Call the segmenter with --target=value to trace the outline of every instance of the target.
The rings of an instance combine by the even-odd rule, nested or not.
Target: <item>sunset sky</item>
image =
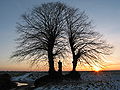
[[[105,63],[106,61],[104,70],[120,70],[120,29],[120,0],[0,0],[0,70],[37,70],[37,69],[30,68],[28,62],[16,63],[9,60],[10,59],[10,55],[12,55],[12,52],[15,51],[15,48],[17,45],[15,41],[15,40],[17,37],[17,35],[15,31],[16,29],[16,22],[20,22],[21,21],[21,17],[20,16],[27,11],[32,9],[32,7],[40,5],[41,3],[50,2],[54,2],[59,1],[63,2],[68,5],[73,7],[78,8],[83,11],[84,9],[91,20],[93,20],[93,23],[95,27],[95,30],[103,34],[105,40],[109,43],[115,47],[112,52],[114,53],[109,56],[106,57],[105,61]],[[78,65],[77,70],[91,70],[88,68],[82,67],[80,67]],[[49,70],[44,66],[40,65],[40,67],[38,70]],[[68,65],[71,67],[68,67],[65,69],[63,70],[71,70],[71,68],[73,66]],[[71,62],[67,63],[70,64],[71,64]]]

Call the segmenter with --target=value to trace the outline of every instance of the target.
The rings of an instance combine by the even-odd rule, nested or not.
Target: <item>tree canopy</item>
[[[102,35],[99,33],[93,30],[92,22],[88,20],[90,19],[89,18],[84,11],[79,11],[78,9],[68,6],[63,3],[59,2],[52,2],[50,3],[44,3],[37,7],[35,7],[28,13],[23,14],[22,17],[23,21],[22,24],[20,23],[17,24],[17,31],[19,35],[18,40],[17,38],[18,45],[17,50],[13,53],[12,58],[16,57],[17,61],[21,61],[28,60],[30,61],[32,65],[33,65],[42,61],[40,60],[48,60],[49,66],[49,72],[51,73],[55,71],[54,66],[54,62],[55,58],[64,57],[66,52],[70,51],[73,57],[73,71],[75,71],[77,64],[78,61],[83,62],[85,62],[90,65],[93,64],[99,63],[101,60],[101,55],[106,55],[110,54],[110,51],[112,47],[103,40],[102,39]]]
[[[97,65],[100,66],[102,60],[102,56],[104,55],[108,55],[112,52],[111,51],[112,46],[107,43],[106,42],[106,41],[102,39],[102,35],[99,33],[95,31],[94,32],[94,28],[92,24],[92,21],[90,21],[88,16],[86,15],[85,11],[80,11],[77,9],[73,8],[69,8],[67,13],[68,15],[68,17],[66,19],[67,24],[66,31],[68,39],[69,44],[71,51],[71,53],[73,57],[73,71],[75,71],[77,64],[78,60],[80,63],[84,62],[91,66],[93,65]]]

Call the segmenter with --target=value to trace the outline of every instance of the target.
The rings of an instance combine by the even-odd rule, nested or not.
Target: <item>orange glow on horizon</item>
[[[40,64],[38,68],[33,67],[32,69],[28,64],[22,63],[20,64],[16,64],[6,65],[0,66],[0,71],[48,71],[49,70],[48,66],[41,66]],[[120,70],[120,65],[109,65],[111,66],[108,65],[107,64],[105,68],[101,68],[96,66],[93,66],[93,68],[91,68],[88,66],[82,66],[78,65],[76,69],[78,71],[94,71],[98,72],[102,70],[104,71],[105,70]],[[63,64],[62,70],[65,71],[71,71],[72,69],[72,65],[71,64],[67,66],[64,66]],[[58,68],[56,65],[55,68],[56,72],[58,69]]]
[[[95,72],[98,72],[102,70],[100,67],[94,66],[93,69]]]

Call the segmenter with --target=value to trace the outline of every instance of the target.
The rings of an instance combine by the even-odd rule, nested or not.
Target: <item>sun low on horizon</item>
[[[93,69],[95,72],[98,72],[102,70],[100,67],[94,66]]]

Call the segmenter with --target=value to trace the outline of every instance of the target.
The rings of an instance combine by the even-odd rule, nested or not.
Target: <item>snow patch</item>
[[[31,73],[26,73],[25,75],[14,77],[11,78],[12,81],[19,82],[31,82],[35,81],[36,77]]]

